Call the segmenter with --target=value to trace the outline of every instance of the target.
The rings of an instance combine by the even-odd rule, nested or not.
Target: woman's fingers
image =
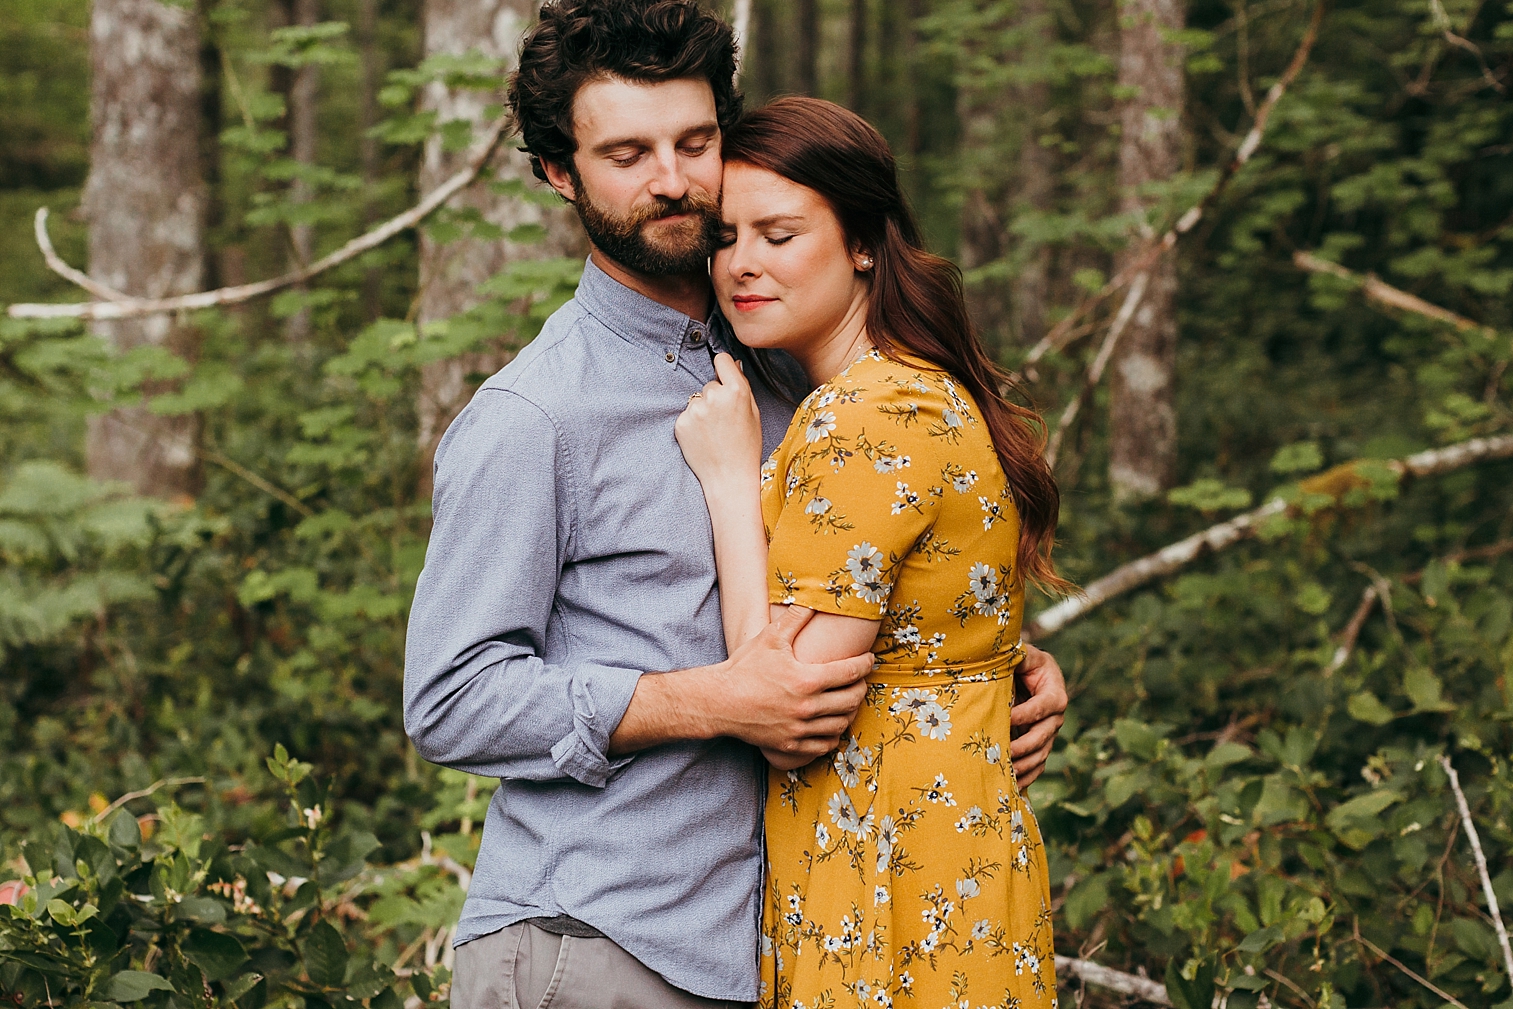
[[[731,354],[721,352],[714,357],[715,370],[720,382],[734,388],[748,388],[748,383],[744,376],[743,370]]]

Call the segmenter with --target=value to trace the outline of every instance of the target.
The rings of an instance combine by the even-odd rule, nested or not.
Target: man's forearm
[[[646,673],[639,678],[629,706],[609,741],[610,756],[617,757],[673,741],[708,739],[720,735],[715,707],[711,702],[710,687],[717,675],[718,665],[660,673]]]

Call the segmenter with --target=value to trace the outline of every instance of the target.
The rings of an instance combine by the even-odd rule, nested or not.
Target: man
[[[870,654],[817,666],[796,661],[791,642],[811,614],[796,607],[735,655],[724,654],[709,517],[698,482],[684,464],[672,428],[690,395],[714,377],[714,351],[748,357],[713,310],[706,265],[718,221],[721,133],[740,113],[730,29],[692,0],[562,0],[547,6],[526,40],[509,98],[539,176],[576,207],[594,247],[577,294],[510,365],[487,381],[445,435],[436,454],[434,528],[411,614],[406,666],[406,725],[421,755],[436,763],[499,779],[462,920],[452,1003],[459,1009],[710,1006],[756,999],[764,783],[756,746],[818,758],[834,748],[863,698]],[[1035,695],[1015,713],[1030,728],[1015,746],[1021,782],[1038,775],[1067,704],[1060,672],[1045,653],[1034,652],[1025,677]],[[781,440],[793,407],[758,383],[766,447]]]

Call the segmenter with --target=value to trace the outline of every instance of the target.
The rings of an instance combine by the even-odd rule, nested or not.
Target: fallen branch
[[[241,303],[285,288],[300,284],[379,246],[407,229],[413,228],[474,180],[503,138],[508,120],[503,116],[492,123],[470,155],[464,167],[423,198],[418,204],[307,266],[275,278],[244,285],[167,298],[151,299],[130,297],[93,282],[55,256],[47,257],[51,244],[45,233],[46,207],[38,210],[36,230],[49,266],[66,278],[103,299],[99,301],[69,304],[12,304],[6,311],[11,318],[77,318],[83,320],[125,319],[168,312],[187,311]]]
[[[1064,408],[1056,429],[1049,439],[1044,457],[1049,467],[1054,469],[1063,439],[1080,412],[1081,408],[1098,384],[1123,332],[1142,298],[1149,278],[1149,274],[1140,274],[1132,283],[1124,301],[1111,325],[1103,343],[1088,370],[1082,387]]]
[[[1083,593],[1066,599],[1039,614],[1023,628],[1024,640],[1039,640],[1067,626],[1107,602],[1159,578],[1176,572],[1206,553],[1217,552],[1251,537],[1265,520],[1287,511],[1289,505],[1275,496],[1258,507],[1170,545],[1154,553],[1124,565],[1085,587]],[[1478,462],[1513,457],[1513,434],[1476,439],[1382,463],[1402,478],[1430,476],[1459,469]],[[1347,487],[1357,480],[1351,472],[1359,461],[1341,465],[1302,483],[1305,490],[1311,483],[1324,488],[1344,479]]]
[[[34,220],[34,237],[48,267],[61,276],[92,294],[97,298],[108,301],[129,301],[130,297],[103,284],[96,282],[86,274],[68,265],[57,253],[52,243],[46,227],[49,211],[47,207],[42,207],[37,210]]]
[[[1318,36],[1324,9],[1324,0],[1317,0],[1310,23],[1290,63],[1270,89],[1257,111],[1250,129],[1210,190],[1182,215],[1171,229],[1150,243],[1097,292],[1085,298],[1031,349],[1020,365],[1020,373],[1025,372],[1049,352],[1062,346],[1077,323],[1104,300],[1131,283],[1138,275],[1148,272],[1162,254],[1174,246],[1179,238],[1192,230],[1258,148],[1270,117],[1281,98],[1305,65]]]
[[[1461,789],[1457,773],[1448,757],[1441,754],[1439,762],[1446,773],[1455,797],[1461,820],[1471,846],[1472,852],[1504,961],[1509,981],[1513,984],[1513,951],[1506,928],[1502,919],[1497,898],[1493,888],[1485,856],[1464,793]]]
[[[1088,960],[1056,955],[1055,966],[1058,976],[1075,977],[1089,984],[1104,988],[1122,995],[1131,996],[1162,1006],[1173,1006],[1164,984],[1103,966]]]
[[[1358,284],[1367,298],[1387,306],[1410,312],[1450,325],[1459,331],[1476,331],[1489,340],[1495,338],[1495,330],[1426,301],[1381,281],[1375,274],[1360,274],[1338,264],[1324,260],[1304,251],[1294,252],[1293,261],[1296,266],[1308,272],[1328,274]]]

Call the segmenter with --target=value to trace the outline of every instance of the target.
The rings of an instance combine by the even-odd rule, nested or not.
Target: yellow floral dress
[[[769,539],[771,601],[882,621],[865,701],[840,750],[795,772],[771,771],[766,816],[768,872],[762,945],[762,1006],[780,1009],[885,1009],[892,1006],[1055,1007],[1056,997],[1048,877],[1039,827],[1015,780],[1009,757],[1012,672],[1021,660],[1022,583],[1016,568],[1019,518],[987,429],[970,397],[948,375],[919,363],[899,364],[872,350],[803,401],[785,439],[763,468],[762,505]]]

